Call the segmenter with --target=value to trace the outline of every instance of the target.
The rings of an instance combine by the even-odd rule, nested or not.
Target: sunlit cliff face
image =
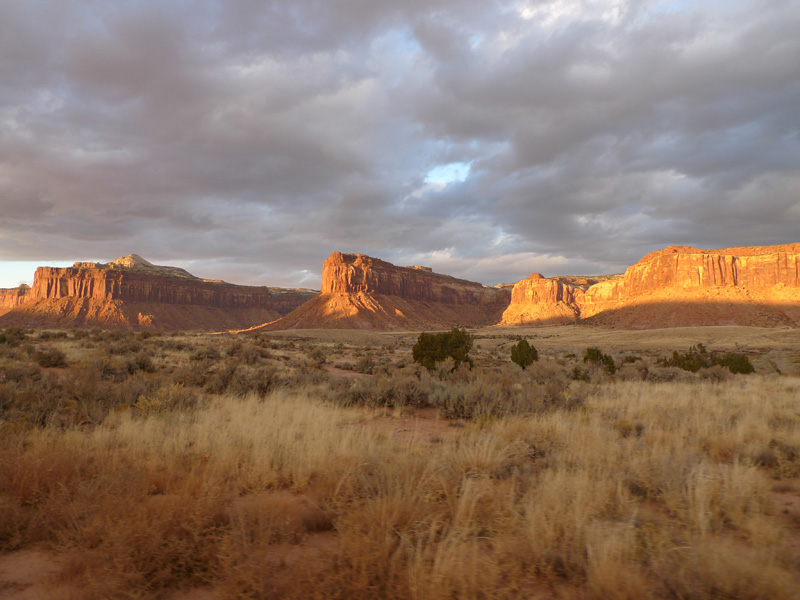
[[[800,244],[782,246],[737,248],[705,251],[687,247],[671,247],[649,254],[628,269],[624,276],[606,279],[589,286],[577,286],[555,279],[545,279],[533,276],[515,285],[510,306],[503,315],[503,322],[508,324],[565,321],[596,317],[594,321],[623,326],[642,327],[737,324],[744,325],[799,325],[800,312],[796,304],[800,298]]]

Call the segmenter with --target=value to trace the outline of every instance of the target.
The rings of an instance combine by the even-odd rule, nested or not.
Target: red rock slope
[[[390,330],[397,329],[438,329],[456,326],[476,326],[496,323],[511,299],[509,288],[494,288],[436,273],[425,267],[399,267],[384,261],[361,254],[343,254],[335,251],[324,263],[322,289],[320,295],[277,321],[264,325],[263,329],[314,329],[318,328]]]
[[[77,263],[71,268],[40,267],[36,270],[33,287],[0,291],[0,326],[82,327],[89,326],[156,329],[161,330],[214,330],[237,329],[280,317],[317,294],[308,290],[284,290],[276,288],[242,286],[196,278],[182,269],[153,265],[135,254],[110,263]]]
[[[710,325],[800,326],[800,243],[791,245],[701,250],[689,247],[672,246],[647,255],[627,270],[624,276],[610,276],[597,281],[588,279],[584,282],[568,281],[564,278],[548,279],[535,275],[516,284],[512,294],[512,301],[501,320],[503,324],[563,322],[589,319],[596,324],[626,328],[647,328]]]

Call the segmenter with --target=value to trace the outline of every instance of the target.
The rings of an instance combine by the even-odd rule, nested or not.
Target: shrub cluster
[[[454,367],[458,368],[462,362],[473,366],[473,361],[469,354],[473,344],[473,337],[463,329],[454,328],[450,331],[443,333],[421,333],[412,350],[413,360],[432,371],[435,367],[436,363],[445,361],[448,357],[454,361]]]
[[[674,350],[670,358],[663,358],[659,360],[659,364],[672,367],[677,367],[690,372],[696,373],[702,369],[706,369],[716,365],[727,368],[732,374],[749,374],[755,372],[754,366],[745,354],[732,352],[722,354],[709,352],[704,344],[699,343],[695,346],[690,347],[689,351],[682,353]]]
[[[598,347],[590,347],[586,349],[583,358],[583,362],[597,365],[602,367],[608,375],[613,375],[617,371],[613,358],[609,355],[603,353]]]
[[[512,347],[511,354],[511,361],[520,366],[523,370],[539,359],[537,349],[529,344],[525,339],[521,339]]]

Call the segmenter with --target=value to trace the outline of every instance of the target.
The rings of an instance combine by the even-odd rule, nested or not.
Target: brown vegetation
[[[92,331],[52,332],[5,330],[0,341],[0,598],[34,588],[53,598],[173,598],[204,594],[209,598],[797,598],[800,587],[800,411],[798,365],[791,341],[768,349],[750,344],[769,332],[727,337],[710,329],[705,341],[712,351],[745,352],[757,367],[756,375],[693,372],[658,364],[673,349],[684,352],[699,342],[688,336],[666,342],[602,333],[578,336],[554,327],[552,337],[530,335],[540,359],[523,370],[509,360],[517,337],[490,329],[474,332],[473,368],[444,363],[429,371],[410,360],[416,336],[319,332],[314,339],[285,335],[199,336]],[[615,362],[615,373],[582,358],[590,343]],[[12,574],[22,561],[41,565],[40,578]],[[64,357],[58,365],[40,364],[44,356]]]

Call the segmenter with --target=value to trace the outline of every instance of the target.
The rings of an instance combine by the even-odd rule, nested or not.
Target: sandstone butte
[[[360,254],[332,253],[323,266],[322,294],[282,318],[255,329],[349,328],[386,330],[399,329],[435,329],[453,326],[566,324],[580,322],[627,329],[709,325],[800,326],[800,244],[703,250],[676,245],[646,255],[623,274],[593,277],[544,277],[536,272],[513,286],[490,287],[432,272],[424,267],[400,267]]]
[[[510,301],[510,286],[487,287],[481,284],[433,272],[429,268],[417,266],[401,267],[361,254],[346,254],[335,252],[323,263],[321,294],[277,321],[263,325],[260,329],[311,329],[322,328],[396,330],[432,329],[455,326],[469,327],[496,324]]]
[[[78,263],[67,269],[41,267],[35,272],[34,285],[0,291],[0,325],[61,327],[90,326],[188,330],[259,330],[333,328],[344,329],[410,330],[521,324],[536,325],[580,322],[627,329],[709,325],[800,326],[800,244],[703,250],[676,245],[648,254],[622,274],[593,277],[545,277],[535,273],[512,286],[491,287],[433,272],[427,267],[401,267],[361,254],[333,253],[323,264],[322,292],[241,286],[199,279],[180,269],[155,266],[133,254],[108,264]]]
[[[579,320],[619,328],[650,328],[711,325],[800,326],[800,243],[777,246],[741,247],[713,250],[704,250],[683,246],[673,246],[648,254],[620,275],[597,278],[544,278],[535,273],[514,286],[511,303],[501,318],[501,324],[565,323]]]
[[[35,272],[33,286],[0,290],[0,326],[49,327],[103,327],[163,330],[222,330],[237,329],[279,318],[316,295],[315,291],[245,286],[200,279],[179,268],[154,265],[134,254],[109,263],[76,263],[70,268],[39,267]]]

